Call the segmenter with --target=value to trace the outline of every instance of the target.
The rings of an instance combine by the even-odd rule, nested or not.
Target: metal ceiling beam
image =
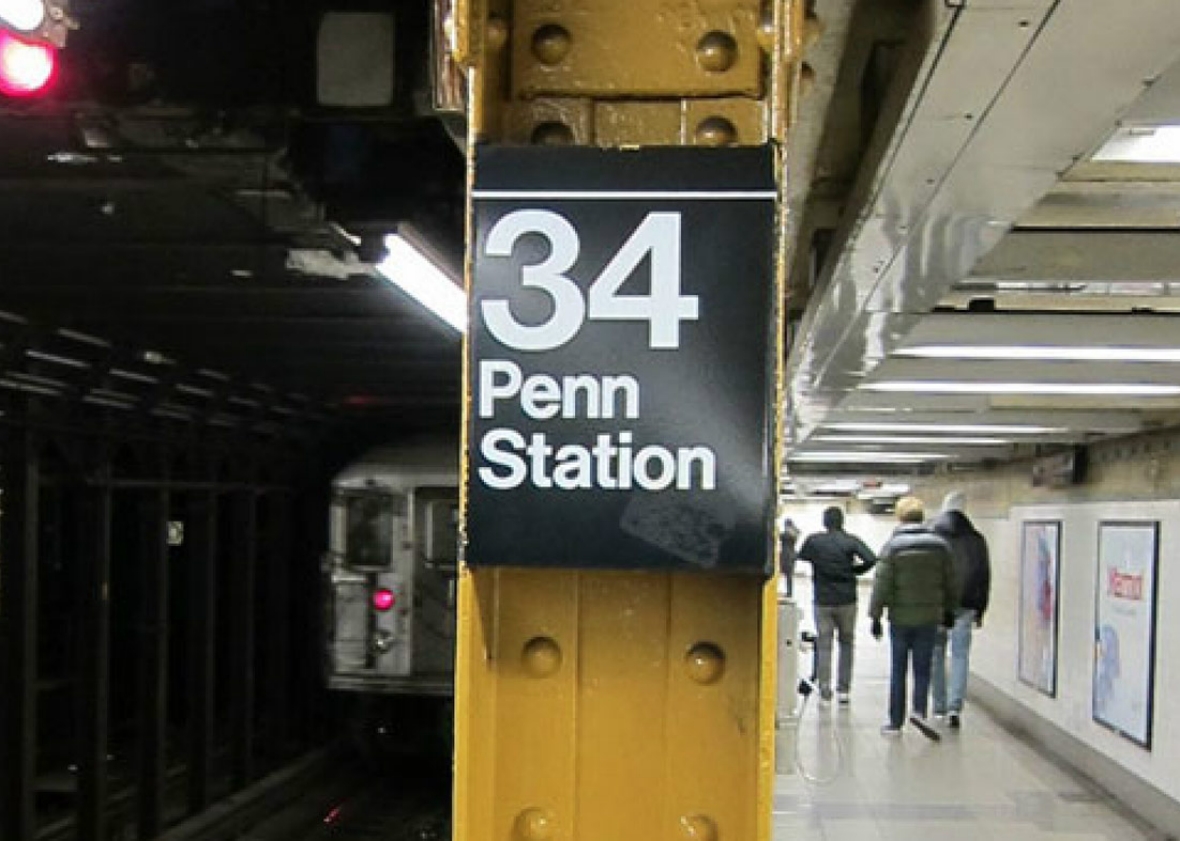
[[[1121,314],[1087,313],[1046,314],[1042,313],[936,313],[924,319],[911,331],[900,345],[898,351],[925,345],[994,347],[1007,346],[1086,348],[1180,348],[1180,316],[1148,313]]]
[[[1070,411],[992,410],[983,415],[973,411],[963,412],[944,410],[923,411],[918,410],[888,414],[843,407],[824,416],[820,429],[826,431],[839,424],[871,424],[879,428],[889,425],[908,425],[912,427],[929,427],[980,426],[990,425],[997,426],[1049,427],[1061,430],[1083,430],[1098,434],[1132,434],[1145,428],[1140,414],[1126,410],[1098,411]],[[1012,436],[1021,439],[1038,440],[1038,434]]]
[[[932,13],[941,16],[924,68],[905,105],[902,120],[878,166],[864,173],[862,201],[855,205],[824,294],[814,299],[790,362],[792,405],[800,408],[791,434],[798,440],[901,340],[921,315],[932,309],[950,286],[959,279],[1054,185],[1062,172],[1104,138],[1122,112],[1145,91],[1144,81],[1158,78],[1180,54],[1180,31],[1170,25],[1174,10],[1169,0],[1143,0],[1111,14],[1108,4],[1093,0],[933,6]]]

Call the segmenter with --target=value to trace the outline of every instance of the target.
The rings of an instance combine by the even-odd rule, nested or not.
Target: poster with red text
[[[1158,522],[1104,522],[1099,524],[1098,547],[1098,570],[1094,640],[1093,719],[1147,749],[1151,745],[1155,620],[1155,589],[1158,555]]]

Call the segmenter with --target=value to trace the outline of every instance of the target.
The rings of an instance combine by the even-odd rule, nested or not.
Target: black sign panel
[[[547,147],[477,150],[469,381],[467,563],[486,565],[767,572],[769,565],[775,487],[772,442],[775,180],[770,149],[649,149],[634,151]]]

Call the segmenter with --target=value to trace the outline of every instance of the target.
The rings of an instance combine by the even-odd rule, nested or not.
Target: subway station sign
[[[535,567],[765,571],[769,566],[775,483],[771,452],[773,412],[775,183],[771,150],[534,148],[495,147],[478,150],[473,200],[474,234],[469,356],[467,563]]]

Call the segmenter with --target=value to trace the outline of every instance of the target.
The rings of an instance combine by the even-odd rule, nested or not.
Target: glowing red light
[[[396,603],[396,597],[392,590],[385,588],[375,590],[372,596],[372,602],[374,609],[381,612],[385,612],[391,609]]]
[[[50,45],[25,41],[6,31],[0,29],[0,93],[12,97],[32,96],[42,92],[49,87],[56,73],[57,57],[56,50]]]

